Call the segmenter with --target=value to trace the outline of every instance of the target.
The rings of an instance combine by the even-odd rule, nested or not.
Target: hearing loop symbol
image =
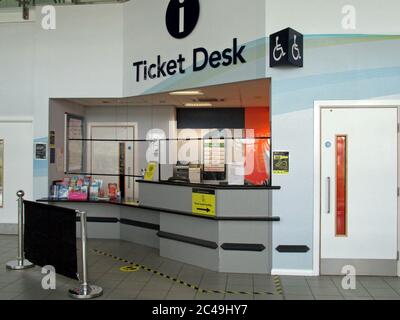
[[[280,59],[286,55],[286,54],[283,49],[281,44],[279,42],[279,36],[278,36],[274,39],[276,40],[276,44],[273,51],[273,57],[275,61],[279,61]],[[279,52],[279,55],[276,54]]]

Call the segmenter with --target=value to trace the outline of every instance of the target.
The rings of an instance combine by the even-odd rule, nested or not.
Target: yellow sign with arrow
[[[192,212],[195,214],[206,215],[211,216],[215,216],[216,212],[215,194],[215,190],[205,189],[199,189],[196,188],[192,189]]]

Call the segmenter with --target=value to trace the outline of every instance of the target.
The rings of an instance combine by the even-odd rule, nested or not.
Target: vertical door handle
[[[327,214],[330,214],[331,208],[331,178],[329,177],[327,177]]]
[[[132,177],[128,176],[128,188],[132,187],[131,186],[131,182],[130,184],[131,180],[131,178]],[[128,175],[132,174],[131,173],[131,170],[130,169],[132,168],[128,167]]]

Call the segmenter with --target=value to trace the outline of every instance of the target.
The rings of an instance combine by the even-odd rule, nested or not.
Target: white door
[[[94,177],[103,180],[103,186],[106,191],[109,183],[118,183],[120,190],[122,186],[125,191],[125,198],[128,200],[134,200],[134,178],[130,176],[134,174],[134,141],[134,127],[130,126],[109,126],[93,125],[90,130],[91,134],[91,139],[103,139],[107,140],[112,139],[116,141],[92,141],[91,145],[90,164],[90,171]],[[125,175],[120,181],[121,175]]]
[[[397,271],[397,137],[397,108],[334,108],[321,110],[321,274],[340,274],[344,265],[355,266],[357,274],[396,275]]]
[[[33,178],[33,130],[31,122],[0,122],[0,140],[3,140],[3,147],[4,151],[3,162],[3,171],[4,175],[3,180],[3,205],[0,209],[0,233],[16,232],[12,225],[16,224],[18,219],[17,212],[16,192],[22,189],[25,193],[25,199],[32,200]]]

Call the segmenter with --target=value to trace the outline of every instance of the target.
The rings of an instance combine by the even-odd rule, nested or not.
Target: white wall
[[[270,34],[290,26],[304,34],[400,34],[400,24],[398,21],[398,14],[400,11],[400,2],[397,0],[354,0],[350,1],[346,0],[288,0],[284,1],[272,0],[267,0],[266,10],[267,34]],[[356,10],[356,30],[346,30],[342,28],[342,20],[345,15],[342,12],[342,8],[346,5],[352,5]]]
[[[17,214],[16,191],[23,189],[26,195],[24,199],[32,200],[33,192],[33,170],[32,166],[33,148],[32,140],[33,136],[33,129],[32,122],[28,121],[8,122],[3,122],[0,116],[0,139],[4,139],[4,199],[3,208],[0,208],[0,233],[4,233],[15,232],[15,228],[11,228],[8,224],[13,224],[17,223]]]
[[[34,53],[34,23],[15,23],[13,24],[0,24],[0,111],[0,117],[31,116],[33,115],[33,75]]]
[[[16,7],[12,8],[0,8],[0,23],[25,23],[35,21],[35,11],[34,9],[30,9],[29,15],[29,19],[25,20],[23,19],[22,10],[20,7]],[[14,3],[15,7],[18,3]]]
[[[36,20],[35,33],[34,93],[35,118],[42,122],[43,113],[48,109],[48,98],[69,97],[120,97],[122,93],[122,50],[123,46],[122,27],[122,6],[118,4],[105,4],[101,5],[63,6],[57,7],[56,22],[57,20],[56,30],[42,30],[40,18]],[[35,137],[47,136],[47,121],[35,126]]]
[[[120,97],[123,91],[122,87],[123,75],[123,59],[122,4],[103,4],[99,5],[65,6],[56,6],[56,30],[44,30],[41,26],[41,7],[36,7],[36,12],[30,16],[36,18],[33,22],[26,22],[0,23],[0,116],[34,116],[34,141],[47,142],[48,132],[48,118],[49,98],[55,97]],[[48,176],[47,163],[34,161],[34,198],[45,196],[48,191]]]

